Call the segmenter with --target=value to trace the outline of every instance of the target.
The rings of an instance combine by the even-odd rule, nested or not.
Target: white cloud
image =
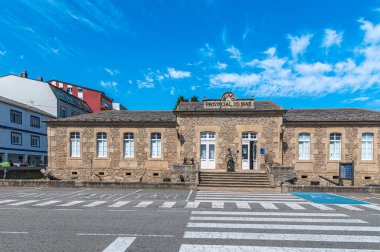
[[[133,81],[131,80],[128,81],[129,84],[133,84]]]
[[[213,57],[214,55],[214,49],[215,48],[211,47],[207,42],[204,47],[199,49],[201,54],[205,57]]]
[[[222,73],[211,77],[210,82],[211,86],[217,87],[234,88],[244,88],[254,86],[257,84],[260,79],[259,75],[253,74],[246,74],[226,73]]]
[[[106,68],[105,66],[104,70],[111,76],[113,76],[120,73],[118,69],[114,69]]]
[[[296,64],[294,67],[297,72],[302,75],[312,75],[323,74],[331,71],[332,70],[332,66],[328,64],[326,64],[319,62],[315,62],[317,63],[305,64],[307,63],[300,64]]]
[[[226,69],[228,65],[225,63],[219,62],[218,60],[216,67],[217,69],[222,70]]]
[[[191,76],[191,73],[188,71],[175,70],[174,68],[169,68],[171,67],[167,68],[168,72],[170,78],[176,79],[187,78]]]
[[[372,23],[361,18],[359,21],[361,24],[360,28],[365,32],[364,41],[368,43],[372,43],[374,44],[380,42],[380,24],[375,25]]]
[[[367,101],[371,98],[367,97],[356,97],[358,98],[347,99],[340,102],[345,103],[349,103],[360,102]]]
[[[289,35],[287,36],[290,41],[290,45],[289,48],[290,48],[293,59],[297,60],[298,56],[298,55],[302,55],[306,50],[310,43],[310,41],[313,36],[312,34],[305,34],[307,35],[303,35],[300,37]]]
[[[0,49],[0,56],[5,56],[7,52],[8,51],[3,50],[2,52]]]
[[[242,36],[242,40],[245,40],[247,37],[250,31],[250,29],[246,24],[244,32]]]
[[[199,88],[201,86],[191,86],[191,90],[195,91],[195,90]]]
[[[112,88],[116,90],[117,90],[117,87],[118,83],[114,81],[105,81],[101,80],[100,83],[101,86],[107,88]]]
[[[241,54],[240,50],[233,46],[231,46],[224,51],[228,52],[230,54],[230,58],[236,59],[239,60],[241,59]]]
[[[322,47],[327,48],[329,48],[335,45],[339,47],[343,39],[343,32],[338,32],[335,30],[329,29],[325,29],[324,32],[324,36],[322,44]]]
[[[170,94],[173,96],[175,93],[175,87],[172,86],[170,89]]]
[[[276,49],[275,47],[272,47],[268,48],[266,51],[262,52],[270,57],[274,57],[276,53]]]

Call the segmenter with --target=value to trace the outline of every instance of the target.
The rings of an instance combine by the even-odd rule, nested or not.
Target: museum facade
[[[61,179],[98,180],[141,182],[199,182],[199,173],[206,172],[229,174],[267,174],[271,184],[275,186],[292,177],[297,177],[297,184],[321,184],[332,183],[342,177],[342,168],[345,172],[355,185],[363,185],[380,183],[380,112],[362,109],[285,109],[270,101],[256,101],[252,98],[246,99],[237,99],[233,93],[227,92],[219,99],[205,99],[201,102],[181,102],[174,111],[108,111],[52,120],[48,121],[48,143],[49,169],[54,176]]]

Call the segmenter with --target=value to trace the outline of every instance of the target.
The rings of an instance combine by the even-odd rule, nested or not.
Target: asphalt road
[[[315,252],[324,251],[380,251],[380,194],[347,194],[342,196],[371,203],[369,204],[339,204],[339,200],[328,204],[317,204],[289,194],[277,194],[228,192],[197,192],[185,190],[140,190],[21,188],[0,188],[0,251],[169,251],[220,251],[311,251]]]

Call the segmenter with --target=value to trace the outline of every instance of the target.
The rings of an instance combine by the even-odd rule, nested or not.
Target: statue
[[[228,148],[228,152],[226,156],[225,160],[227,164],[227,171],[230,172],[234,172],[235,170],[235,164],[237,160],[237,156],[236,154],[232,154],[231,150],[232,149]]]

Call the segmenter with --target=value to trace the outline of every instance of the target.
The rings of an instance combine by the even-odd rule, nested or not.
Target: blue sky
[[[167,110],[172,109],[179,95],[218,98],[226,91],[234,91],[239,98],[254,96],[256,100],[273,100],[286,108],[353,107],[380,109],[380,1],[352,0],[273,0],[259,1],[185,0],[181,1],[149,0],[130,1],[92,0],[71,1],[39,0],[2,0],[0,4],[0,74],[19,73],[26,68],[32,79],[42,75],[45,80],[58,79],[102,90],[116,101],[134,110]]]

